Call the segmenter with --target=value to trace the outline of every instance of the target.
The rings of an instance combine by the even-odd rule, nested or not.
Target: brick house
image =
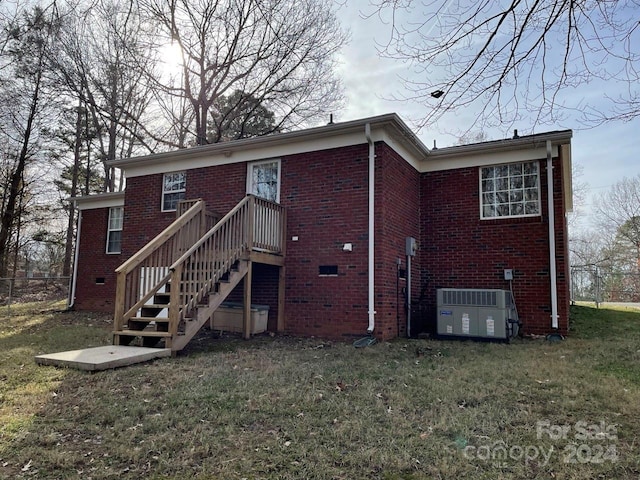
[[[81,215],[71,303],[75,309],[116,311],[115,341],[126,343],[138,335],[134,331],[150,331],[149,322],[159,325],[148,344],[186,330],[191,321],[197,330],[224,300],[243,302],[246,319],[250,303],[269,305],[268,329],[297,335],[336,338],[362,337],[368,330],[381,340],[406,335],[407,323],[406,293],[410,292],[412,332],[434,328],[438,288],[512,290],[524,331],[532,334],[566,333],[568,329],[569,287],[566,213],[572,208],[570,130],[428,150],[396,114],[389,114],[366,119],[110,162],[126,176],[126,191],[75,199]],[[190,296],[168,287],[187,280],[194,293]],[[415,256],[406,256],[407,237],[416,239]],[[177,315],[177,320],[157,320],[163,304],[166,316]],[[191,247],[208,232],[211,239],[197,243],[208,252]],[[506,269],[512,271],[512,283],[504,279]]]

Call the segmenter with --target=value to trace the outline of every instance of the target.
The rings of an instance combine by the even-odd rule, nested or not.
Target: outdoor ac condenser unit
[[[509,290],[485,289],[437,289],[437,307],[438,311],[437,326],[438,335],[485,338],[507,339],[517,334],[518,328],[517,310],[512,300],[512,295]]]

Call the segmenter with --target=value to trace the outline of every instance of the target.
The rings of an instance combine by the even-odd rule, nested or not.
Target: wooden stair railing
[[[130,318],[134,317],[139,309],[167,284],[169,277],[169,266],[200,238],[205,230],[207,220],[205,216],[206,210],[204,201],[198,200],[170,225],[115,270],[117,278],[114,321],[114,331],[120,331]]]
[[[205,212],[204,203],[196,202],[170,226],[135,255],[116,270],[118,274],[114,344],[128,343],[136,337],[141,337],[144,345],[152,346],[163,338],[167,347],[175,351],[183,348],[250,269],[249,254],[254,248],[266,253],[281,254],[284,250],[284,235],[285,209],[278,204],[248,195],[209,230],[191,243],[190,248],[183,248],[185,238],[194,239],[190,232],[197,227],[190,222],[200,212]],[[204,213],[200,213],[199,229],[207,219]],[[178,252],[182,255],[172,255],[173,262],[168,263],[168,252]],[[166,317],[157,315],[166,311]],[[153,279],[147,282],[149,274]],[[148,328],[154,322],[155,328]]]

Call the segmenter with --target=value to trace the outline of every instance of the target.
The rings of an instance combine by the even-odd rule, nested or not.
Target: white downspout
[[[374,262],[375,258],[374,245],[374,215],[375,211],[374,206],[375,160],[375,150],[374,143],[371,137],[371,128],[369,123],[365,124],[365,135],[369,146],[368,179],[368,191],[369,195],[368,200],[368,265],[368,323],[367,333],[372,334],[375,327],[375,308],[374,283],[375,279],[374,270],[375,265]]]
[[[558,329],[558,308],[557,285],[556,258],[555,231],[555,213],[553,195],[554,195],[553,184],[552,146],[550,140],[546,140],[547,160],[547,180],[548,206],[549,238],[550,260],[550,281],[551,293],[552,329]]]
[[[78,221],[76,235],[76,241],[74,255],[74,259],[71,282],[71,286],[69,294],[68,303],[68,309],[72,309],[75,303],[75,298],[77,275],[78,262],[79,254],[80,240],[82,217],[82,210],[79,210],[78,217]]]

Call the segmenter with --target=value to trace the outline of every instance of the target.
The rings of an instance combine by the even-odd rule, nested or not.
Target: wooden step
[[[113,334],[117,335],[126,336],[153,337],[157,337],[162,338],[171,337],[171,333],[167,332],[163,332],[142,330],[123,330],[121,331],[114,331]]]
[[[160,301],[163,303],[158,303],[155,305],[165,305],[165,306],[169,303],[170,299],[170,293],[168,292],[158,292],[154,294],[154,299],[156,302]],[[166,300],[166,303],[163,302]]]
[[[167,308],[168,308],[169,304],[167,303],[165,304],[147,304],[142,306],[141,308],[144,309],[156,309],[161,310]]]
[[[130,321],[143,322],[152,322],[154,321],[158,323],[165,323],[169,322],[169,319],[165,317],[156,317],[140,316],[138,317],[133,317],[129,319]]]

